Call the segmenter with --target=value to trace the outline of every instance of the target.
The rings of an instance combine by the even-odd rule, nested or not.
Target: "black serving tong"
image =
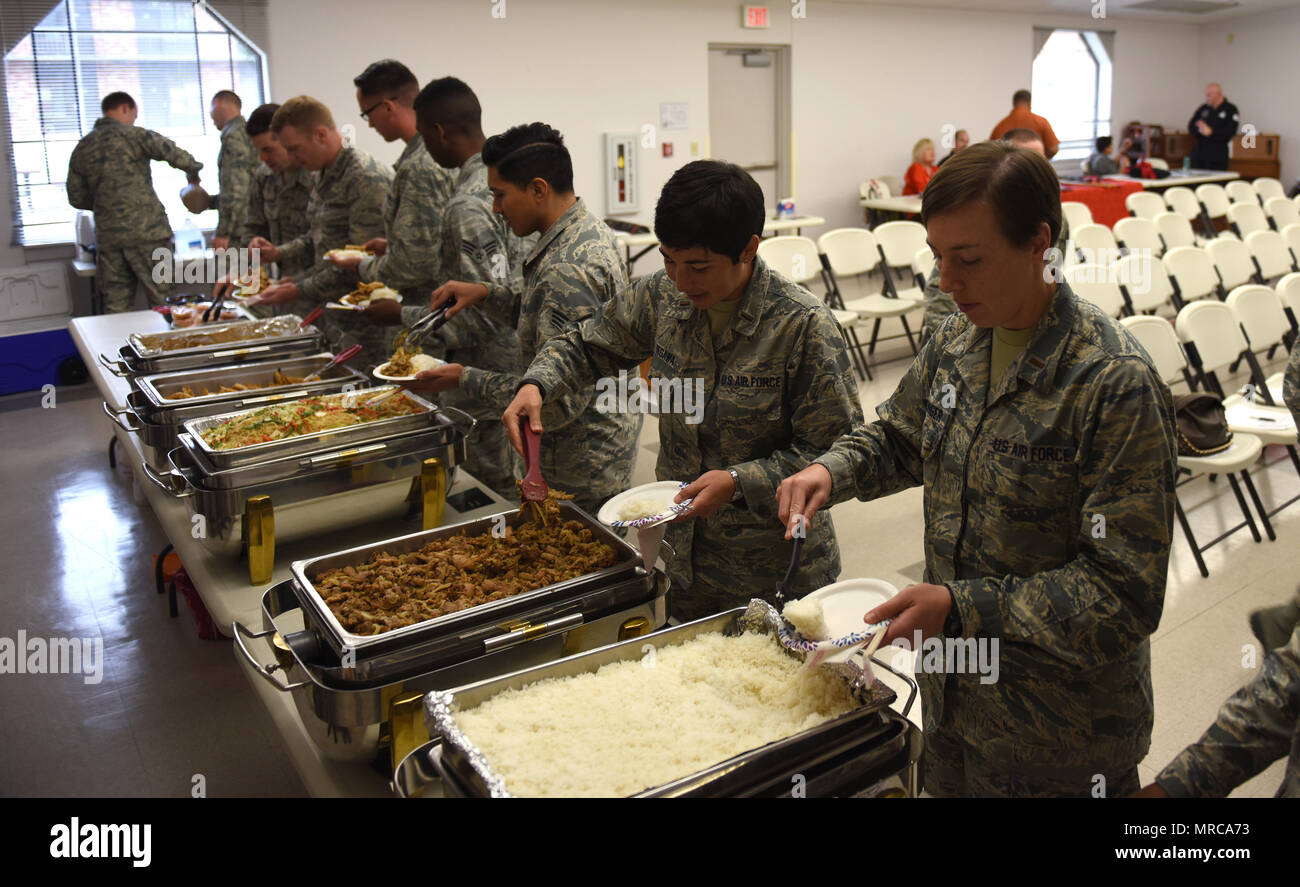
[[[782,606],[788,597],[792,598],[792,586],[794,578],[798,571],[804,539],[803,534],[796,534],[793,539],[792,555],[788,569],[783,579],[779,580],[775,587],[775,602],[778,609]]]
[[[394,350],[402,347],[408,342],[413,342],[437,330],[447,322],[446,311],[457,303],[454,295],[445,302],[418,320],[410,327],[399,333],[394,343]]]

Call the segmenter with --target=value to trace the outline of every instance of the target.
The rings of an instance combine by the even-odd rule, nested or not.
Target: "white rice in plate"
[[[665,512],[674,504],[672,501],[649,497],[644,497],[626,502],[621,508],[617,520],[631,521]]]
[[[770,635],[749,633],[734,637],[712,633],[648,652],[642,659],[607,664],[593,673],[547,679],[516,690],[508,690],[455,717],[462,731],[481,751],[512,794],[525,797],[625,796],[683,777],[744,752],[803,731],[851,710],[855,704],[844,680],[823,669],[808,669],[784,652]]]
[[[787,603],[781,614],[805,638],[812,640],[830,640],[830,631],[825,621],[824,609],[821,600],[803,598]]]

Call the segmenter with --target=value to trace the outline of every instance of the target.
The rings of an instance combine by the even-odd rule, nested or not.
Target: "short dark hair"
[[[232,102],[238,108],[242,108],[242,102],[239,96],[232,90],[224,89],[217,92],[213,95],[213,100],[220,100]]]
[[[1032,98],[1029,90],[1022,89],[1017,91],[1013,95],[1013,105],[1021,103],[1030,103]]]
[[[1055,243],[1061,232],[1061,211],[1059,179],[1050,163],[1038,153],[998,140],[973,145],[954,155],[933,175],[922,196],[922,218],[926,223],[932,217],[979,200],[985,200],[990,204],[1006,239],[1016,247],[1024,246],[1037,234],[1042,223],[1049,224],[1051,241]]]
[[[410,107],[419,89],[419,84],[417,79],[407,66],[393,59],[385,59],[371,63],[353,82],[363,96],[389,98],[397,100],[406,107]]]
[[[133,98],[126,92],[118,91],[111,93],[104,97],[101,103],[101,111],[106,114],[109,111],[125,105],[133,109],[137,107]]]
[[[1002,140],[1015,144],[1020,144],[1032,141],[1043,141],[1042,136],[1033,130],[1024,127],[1020,127],[1009,130],[1002,136]]]
[[[573,191],[573,169],[571,157],[558,131],[542,122],[514,126],[505,132],[488,138],[482,149],[482,159],[485,165],[495,168],[499,176],[519,188],[525,188],[533,179],[540,178],[548,182],[552,190],[563,195]]]
[[[1112,137],[1108,136],[1100,136],[1095,141],[1095,150],[1100,153],[1104,153],[1106,149],[1110,147],[1113,143]]]
[[[481,107],[474,93],[466,83],[454,77],[445,77],[430,82],[421,90],[412,103],[418,117],[430,123],[436,123],[451,131],[467,135],[481,135]]]
[[[663,186],[655,211],[654,234],[663,245],[676,249],[703,247],[739,262],[741,254],[754,236],[761,236],[766,219],[763,192],[751,175],[736,164],[713,160],[699,160],[687,164],[677,170]]]
[[[277,103],[268,103],[260,106],[251,113],[246,120],[245,125],[246,133],[250,138],[270,132],[273,118],[275,113],[281,106]]]

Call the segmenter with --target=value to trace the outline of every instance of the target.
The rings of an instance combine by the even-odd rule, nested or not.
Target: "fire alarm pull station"
[[[636,133],[607,133],[605,137],[606,185],[607,215],[635,212],[638,208],[638,141]]]

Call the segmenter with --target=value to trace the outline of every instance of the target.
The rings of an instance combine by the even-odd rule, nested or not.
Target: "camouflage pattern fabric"
[[[145,128],[127,125],[111,118],[99,118],[90,133],[83,137],[71,154],[66,185],[69,203],[74,207],[94,211],[97,247],[129,247],[172,240],[174,234],[162,204],[153,189],[150,164],[154,160],[163,161],[191,176],[197,176],[203,165],[168,138]]]
[[[150,305],[159,307],[175,291],[171,282],[157,282],[152,274],[157,263],[153,253],[159,248],[171,250],[172,240],[168,239],[148,244],[123,247],[102,246],[97,249],[96,284],[102,297],[106,314],[133,311],[137,284],[143,285]]]
[[[1156,782],[1173,797],[1224,797],[1235,788],[1262,771],[1284,755],[1289,755],[1284,779],[1276,797],[1300,798],[1300,630],[1299,626],[1293,633],[1288,644],[1268,654],[1258,674],[1223,705],[1215,722],[1198,741],[1181,752],[1156,778]]]
[[[874,498],[924,484],[926,582],[948,586],[960,617],[962,637],[1000,639],[1000,680],[983,685],[978,674],[947,675],[957,710],[945,710],[945,674],[920,673],[927,735],[943,728],[976,748],[992,767],[1018,759],[1058,769],[1081,761],[1107,762],[1107,772],[1125,772],[1148,752],[1153,714],[1148,641],[1161,616],[1175,505],[1176,443],[1171,395],[1135,339],[1113,320],[1060,284],[1030,343],[989,391],[990,330],[974,327],[965,316],[951,316],[922,350],[892,396],[878,408],[879,419],[842,438],[819,460],[833,477],[832,502]]]
[[[1300,427],[1300,341],[1297,341],[1292,347],[1289,360],[1284,374],[1283,391],[1283,401],[1295,418],[1296,424]]]
[[[292,306],[303,312],[344,295],[355,289],[347,274],[323,258],[327,251],[383,236],[383,211],[392,177],[391,170],[370,155],[350,147],[343,147],[330,166],[319,172],[308,205],[309,232],[287,243],[279,244],[282,263],[309,267],[295,282],[306,305]],[[372,368],[388,359],[387,331],[352,312],[328,310],[321,318],[320,325],[336,350],[360,343],[364,350],[353,362],[353,366]]]
[[[452,175],[434,161],[417,133],[408,143],[395,165],[395,175],[384,207],[384,220],[387,242],[386,255],[364,258],[357,270],[360,280],[368,282],[379,281],[410,299],[427,301],[431,291],[443,279],[439,270],[441,226],[443,209],[452,193]]]
[[[600,379],[616,379],[622,370],[635,377],[639,363],[652,357],[650,376],[662,386],[700,392],[694,416],[682,409],[686,399],[662,398],[659,420],[660,447],[655,476],[661,480],[692,481],[708,470],[735,468],[739,475],[742,498],[708,517],[670,523],[666,539],[676,554],[669,563],[672,614],[680,619],[696,618],[738,606],[755,596],[769,598],[788,567],[792,551],[777,513],[776,489],[782,479],[804,468],[839,437],[864,420],[839,325],[820,299],[755,259],[751,278],[730,325],[715,339],[710,333],[707,312],[694,309],[662,270],[639,280],[581,325],[568,327],[544,346],[524,376],[540,383],[546,400],[589,389]],[[796,597],[836,580],[840,571],[839,549],[829,511],[822,511],[810,523],[794,585]]]
[[[627,284],[625,267],[611,230],[578,199],[542,236],[524,264],[524,281],[518,320],[518,367],[528,367],[543,344],[566,328],[592,316]],[[610,413],[597,410],[595,388],[546,399],[543,411],[544,434],[541,441],[541,472],[549,485],[573,495],[577,504],[593,515],[605,500],[630,487],[642,414]],[[514,398],[522,377],[516,372],[507,373],[467,367],[461,377],[461,390],[500,415]],[[493,289],[505,289],[503,284],[494,284]]]
[[[218,223],[213,237],[224,237],[233,241],[237,239],[244,227],[247,216],[254,172],[259,166],[258,153],[246,131],[246,120],[241,116],[235,116],[221,129],[221,146],[217,160],[219,180]]]
[[[316,177],[314,173],[301,167],[275,172],[262,163],[254,173],[250,192],[249,207],[239,245],[246,247],[253,237],[260,236],[274,244],[282,244],[310,234],[308,207]],[[311,262],[296,264],[282,259],[278,264],[278,273],[282,276],[297,277],[311,267]]]

